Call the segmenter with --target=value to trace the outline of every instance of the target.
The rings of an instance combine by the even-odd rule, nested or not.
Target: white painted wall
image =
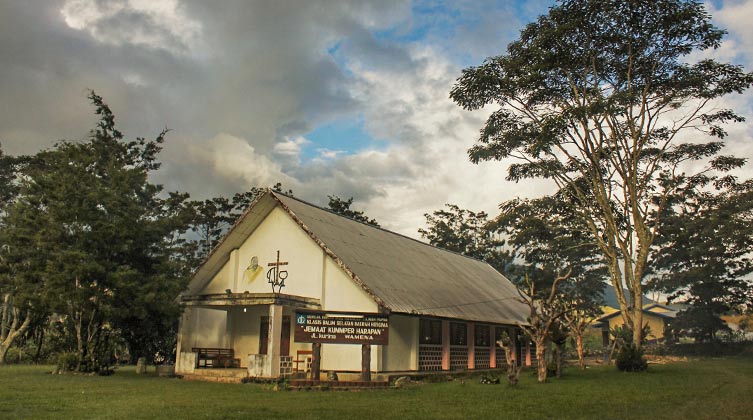
[[[224,347],[226,344],[226,312],[222,310],[216,310],[200,308],[194,308],[192,314],[191,339],[189,339],[190,346],[182,351],[189,351],[193,347]]]
[[[238,250],[239,263],[238,274],[238,285],[234,292],[271,293],[272,289],[266,278],[269,263],[276,261],[278,249],[280,252],[280,260],[290,263],[282,269],[287,270],[288,274],[282,293],[319,299],[321,298],[322,268],[322,250],[290,217],[286,212],[279,208],[275,208],[265,219],[261,225],[257,228]],[[260,268],[253,272],[246,270],[253,256],[257,256]]]
[[[383,347],[382,359],[383,371],[397,371],[418,370],[417,362],[419,319],[415,317],[396,315],[389,316],[389,344]]]
[[[267,306],[248,306],[244,314],[242,307],[235,308],[230,314],[233,320],[233,333],[234,341],[232,346],[235,351],[236,357],[240,358],[242,366],[245,366],[248,354],[258,354],[259,348],[259,339],[260,317],[269,315],[269,310]]]

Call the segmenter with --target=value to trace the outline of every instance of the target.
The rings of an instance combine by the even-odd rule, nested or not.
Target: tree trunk
[[[642,299],[639,298],[635,303],[635,307],[633,309],[633,321],[634,325],[633,334],[633,344],[635,345],[636,349],[640,349],[643,337],[642,336],[642,326],[643,328],[642,317],[643,314],[642,309]]]
[[[564,342],[562,343],[557,343],[556,346],[556,378],[560,378],[562,374],[562,369],[564,354],[565,343]]]
[[[586,369],[584,354],[583,341],[582,332],[577,332],[575,335],[575,339],[576,349],[578,356],[579,361],[579,365],[582,370]]]
[[[536,356],[537,362],[538,382],[542,383],[546,382],[547,376],[547,365],[545,357],[546,355],[546,343],[542,340],[536,342]]]
[[[30,325],[31,317],[31,313],[26,311],[24,320],[21,323],[21,312],[18,308],[13,306],[13,297],[9,294],[5,294],[3,301],[2,319],[0,321],[0,365],[6,364],[6,357],[8,351],[18,337],[22,335]]]

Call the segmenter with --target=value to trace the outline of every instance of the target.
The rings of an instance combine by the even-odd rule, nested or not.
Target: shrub
[[[638,372],[647,370],[647,362],[643,356],[643,351],[635,346],[633,343],[626,343],[619,350],[616,360],[616,366],[620,371],[631,372]]]
[[[57,358],[57,367],[62,371],[75,371],[79,363],[79,358],[77,353],[71,352],[67,352],[63,353],[60,353]]]

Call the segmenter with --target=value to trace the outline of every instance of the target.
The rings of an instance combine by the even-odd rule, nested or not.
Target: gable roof
[[[352,220],[292,197],[273,192],[267,192],[256,200],[239,219],[194,275],[188,288],[195,293],[219,271],[233,249],[239,247],[275,206],[279,206],[368,294],[385,310],[392,312],[504,324],[526,324],[527,306],[517,301],[518,294],[511,282],[485,262],[447,251],[396,233]]]
[[[666,319],[673,319],[677,316],[677,312],[666,306],[654,303],[645,305],[642,309],[643,315],[648,315],[655,316]],[[621,310],[616,310],[600,317],[595,321],[599,322],[604,321],[615,317],[621,314]]]
[[[612,308],[619,310],[620,306],[617,298],[615,290],[611,283],[606,283],[603,292],[603,304]],[[644,295],[642,299],[642,304],[651,304],[656,302]],[[623,288],[623,292],[625,296],[629,296],[629,291]]]

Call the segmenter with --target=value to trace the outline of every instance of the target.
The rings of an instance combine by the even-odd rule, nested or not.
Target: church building
[[[178,297],[184,308],[178,335],[176,373],[187,375],[209,370],[232,369],[254,378],[276,378],[302,372],[336,372],[342,377],[369,369],[374,373],[492,369],[506,363],[504,353],[493,344],[504,331],[517,338],[519,325],[525,324],[529,308],[515,299],[519,296],[511,282],[485,262],[444,250],[405,236],[347,218],[292,197],[268,190],[254,201],[194,274],[187,289]],[[517,361],[531,355],[518,345]]]

